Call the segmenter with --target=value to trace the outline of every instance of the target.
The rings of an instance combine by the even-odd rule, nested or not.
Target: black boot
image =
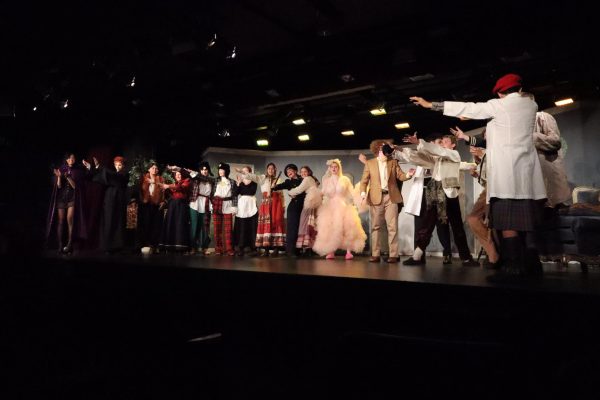
[[[525,278],[524,253],[525,248],[524,247],[521,238],[517,236],[518,237],[502,238],[501,243],[501,253],[504,261],[502,267],[493,275],[487,277],[487,281],[495,283],[505,283],[520,282]]]

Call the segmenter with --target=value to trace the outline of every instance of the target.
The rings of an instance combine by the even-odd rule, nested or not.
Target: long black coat
[[[128,174],[124,171],[117,172],[100,166],[96,171],[93,180],[105,186],[103,209],[100,226],[100,248],[105,251],[112,251],[124,248],[128,195],[127,185],[129,179]]]

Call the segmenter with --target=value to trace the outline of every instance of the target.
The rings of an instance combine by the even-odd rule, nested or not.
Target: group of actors
[[[405,136],[403,146],[394,145],[393,140],[379,139],[371,143],[373,158],[359,157],[365,168],[357,188],[343,173],[340,159],[327,160],[327,173],[319,181],[308,166],[285,165],[283,172],[287,179],[281,179],[274,163],[267,164],[264,174],[259,174],[249,166],[237,170],[236,180],[230,178],[230,165],[220,162],[216,178],[205,160],[196,170],[167,165],[175,181],[166,184],[156,163],[150,163],[137,188],[137,229],[139,246],[148,252],[169,251],[208,255],[212,219],[215,255],[245,255],[276,256],[281,249],[293,257],[315,253],[332,260],[338,250],[345,251],[345,260],[363,251],[367,239],[358,212],[368,205],[371,222],[371,262],[399,263],[398,216],[401,209],[415,217],[415,244],[413,256],[403,261],[403,265],[424,265],[426,250],[435,228],[443,248],[443,264],[452,264],[450,228],[463,266],[479,266],[468,246],[458,197],[462,171],[468,171],[485,188],[465,219],[487,254],[487,266],[497,270],[497,279],[540,276],[542,272],[535,233],[538,229],[545,209],[556,209],[570,199],[570,191],[562,162],[560,133],[553,116],[538,110],[533,96],[523,91],[521,77],[509,73],[498,80],[492,92],[498,97],[482,103],[432,102],[416,96],[409,99],[416,105],[462,119],[488,120],[483,135],[468,137],[457,127],[445,135]],[[46,232],[48,238],[55,225],[59,252],[71,253],[74,238],[85,236],[81,187],[90,179],[106,187],[100,226],[100,247],[109,253],[123,248],[128,203],[127,186],[129,178],[122,157],[114,157],[114,169],[103,166],[95,159],[77,166],[74,154],[67,154],[63,165],[54,171],[54,188]],[[460,139],[470,145],[473,162],[463,162],[455,147]],[[380,240],[383,225],[387,230],[388,251],[383,259]],[[406,201],[402,196],[402,181],[414,179]],[[291,199],[285,208],[284,190]],[[402,164],[417,166],[404,171]]]
[[[210,227],[212,221],[215,255],[241,256],[246,255],[277,256],[281,250],[291,256],[312,255],[313,251],[332,259],[339,248],[346,251],[346,259],[363,250],[367,238],[352,199],[353,185],[342,172],[342,162],[338,159],[327,160],[327,172],[320,183],[308,165],[301,168],[289,163],[284,169],[287,179],[283,180],[275,164],[269,163],[264,174],[256,174],[249,165],[240,169],[235,180],[230,177],[230,166],[226,163],[218,164],[218,177],[213,176],[209,163],[203,160],[197,170],[172,166],[166,166],[174,178],[172,183],[166,183],[156,162],[150,162],[137,187],[137,211],[135,216],[138,247],[145,253],[164,252],[176,252],[208,255],[211,242]],[[87,235],[83,189],[88,180],[106,186],[100,223],[100,248],[109,253],[119,252],[125,245],[125,233],[131,196],[128,190],[129,175],[124,171],[124,158],[114,157],[114,168],[103,167],[94,157],[93,164],[83,160],[81,166],[77,165],[74,154],[67,154],[61,167],[54,170],[54,187],[47,223],[46,238],[50,238],[55,226],[59,253],[72,253],[74,240],[85,239]],[[287,191],[290,197],[285,219],[285,202],[283,191]],[[257,200],[257,190],[260,186],[260,196]]]

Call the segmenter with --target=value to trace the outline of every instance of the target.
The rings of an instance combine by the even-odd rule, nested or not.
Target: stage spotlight
[[[266,139],[258,139],[256,142],[257,145],[261,147],[267,146],[269,145],[269,141]]]
[[[352,130],[345,130],[347,131],[343,131],[340,133],[344,136],[352,136],[354,135],[354,131]]]
[[[208,43],[207,45],[207,49],[211,48],[212,47],[216,44],[217,38],[217,34],[215,33]]]
[[[61,101],[61,106],[64,110],[65,109],[69,107],[69,101],[68,99],[62,102]]]
[[[294,120],[291,122],[295,125],[302,125],[306,124],[306,122],[303,118],[299,118]]]
[[[236,52],[238,47],[234,46],[230,54],[228,55],[227,55],[226,59],[231,60],[235,59],[237,54]]]
[[[398,123],[394,125],[396,129],[405,129],[410,128],[410,126],[408,122],[401,122],[403,123]]]
[[[565,98],[567,99],[558,100],[560,101],[555,101],[555,105],[558,106],[563,106],[574,103],[574,100],[571,98]]]
[[[126,85],[129,87],[134,87],[135,85],[135,76],[134,76],[131,81]]]
[[[33,111],[37,111],[37,106],[34,106],[33,109]]]
[[[310,140],[310,136],[307,134],[302,134],[298,136],[298,140],[301,141],[306,141]]]

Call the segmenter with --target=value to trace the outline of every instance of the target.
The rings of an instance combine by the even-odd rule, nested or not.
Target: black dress
[[[120,250],[124,248],[128,195],[127,184],[129,179],[128,174],[122,170],[118,172],[100,166],[95,172],[92,180],[105,186],[105,190],[103,204],[103,210],[100,225],[100,247],[103,251],[112,252]]]
[[[238,200],[238,214],[235,218],[234,234],[233,235],[234,246],[241,252],[245,248],[255,249],[255,245],[258,222],[258,210],[256,204],[256,194],[258,186],[256,182],[251,182],[247,185],[242,182],[238,187],[238,193],[240,197]],[[249,216],[245,216],[247,210],[255,210],[254,214]],[[241,196],[248,196],[244,198]]]

